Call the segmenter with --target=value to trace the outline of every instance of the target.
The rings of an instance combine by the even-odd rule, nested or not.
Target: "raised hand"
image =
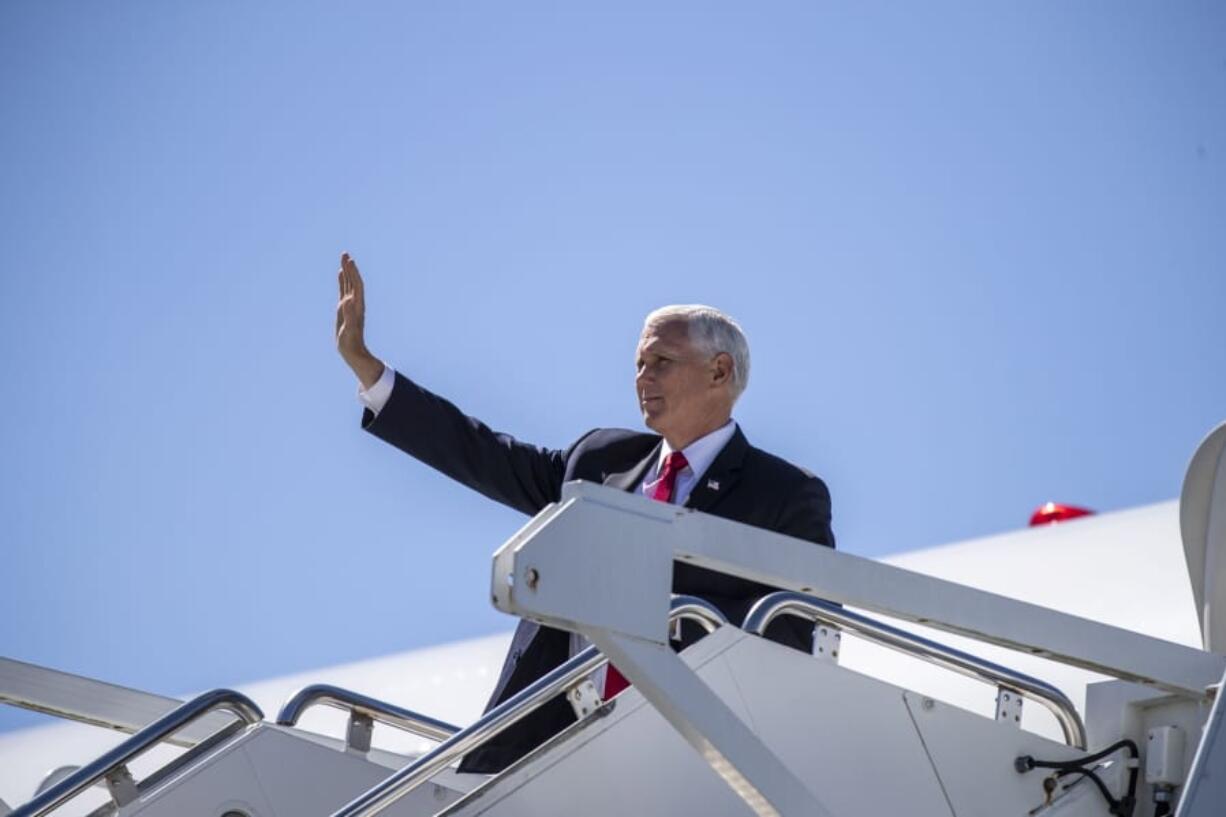
[[[338,274],[339,298],[336,317],[335,338],[340,355],[358,378],[364,388],[369,388],[382,376],[383,365],[366,347],[364,335],[365,314],[364,285],[356,264],[347,252],[341,254],[341,264]]]

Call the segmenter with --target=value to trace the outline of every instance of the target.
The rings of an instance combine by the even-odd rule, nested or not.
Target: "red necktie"
[[[690,465],[682,451],[673,451],[665,459],[663,469],[657,485],[652,494],[653,499],[667,503],[672,502],[675,496],[676,481],[679,473]]]
[[[678,474],[688,466],[688,462],[684,454],[680,451],[673,451],[665,459],[660,478],[650,496],[655,500],[667,503],[672,502],[676,494],[676,482]],[[624,676],[610,663],[607,668],[605,682],[604,700],[608,701],[630,685]]]

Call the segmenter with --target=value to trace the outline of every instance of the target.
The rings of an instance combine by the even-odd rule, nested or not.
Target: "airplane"
[[[270,792],[262,805],[215,785],[185,801],[183,791],[213,763],[221,769],[227,745],[247,738],[250,764],[269,793],[277,774],[257,761],[255,733],[293,735],[328,759],[303,761],[299,772],[339,790],[329,803],[307,783],[293,814],[571,813],[577,800],[589,814],[627,813],[626,803],[605,811],[598,793],[606,783],[650,813],[674,813],[678,802],[703,813],[882,815],[891,797],[902,798],[911,814],[1090,815],[1120,813],[1190,817],[1226,813],[1226,719],[1218,698],[1226,656],[1226,422],[1207,436],[1191,460],[1180,499],[1102,515],[1053,503],[1036,510],[1029,528],[870,560],[838,552],[761,561],[753,537],[786,537],[676,509],[643,508],[639,497],[609,495],[609,488],[571,484],[563,498],[524,526],[495,555],[491,592],[498,608],[579,631],[616,660],[635,686],[608,702],[574,679],[566,688],[581,722],[501,775],[475,782],[450,770],[457,755],[438,752],[489,725],[481,713],[511,636],[503,633],[240,685],[222,704],[249,722],[209,711],[170,740],[158,739],[137,760],[112,765],[48,810],[30,809],[106,754],[211,693],[183,701],[0,658],[0,700],[59,716],[58,723],[0,735],[0,814],[172,814],[187,801],[202,814],[248,817],[292,813]],[[521,582],[529,558],[543,575],[589,575],[551,545],[576,525],[624,536],[653,513],[675,555],[787,588],[774,607],[813,615],[818,629],[813,656],[777,656],[770,643],[713,622],[710,634],[678,659],[643,646],[656,625],[617,609],[577,612],[570,584],[538,590]],[[805,778],[797,751],[821,756],[835,778]],[[1134,760],[1091,754],[1123,737],[1138,746]],[[379,786],[417,774],[415,798],[395,799]],[[792,725],[843,724],[800,746]],[[666,744],[661,770],[634,765],[634,756]],[[589,755],[639,770],[594,776]],[[768,681],[775,665],[789,668],[760,701],[749,687]],[[1052,772],[1020,768],[1042,750],[1054,756]],[[701,601],[681,599],[671,609],[702,618]],[[924,760],[899,749],[917,732]],[[744,666],[740,689],[730,693],[725,675]],[[362,774],[340,771],[338,758],[364,763]],[[277,727],[251,713],[279,712]],[[539,810],[545,791],[558,811]],[[845,690],[835,707],[829,704],[832,688]],[[783,733],[764,725],[778,715]],[[892,712],[901,695],[906,717]],[[635,733],[655,737],[624,744]],[[1019,768],[999,768],[1005,755]]]

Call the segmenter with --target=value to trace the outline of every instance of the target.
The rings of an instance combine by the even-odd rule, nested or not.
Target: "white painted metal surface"
[[[593,630],[586,633],[635,686],[638,690],[700,756],[714,773],[759,817],[778,817],[782,815],[811,815],[815,817],[833,817],[821,800],[779,757],[776,748],[766,743],[705,683],[693,673],[669,647],[602,630]]]
[[[939,702],[921,703],[913,715],[906,691],[726,627],[688,650],[682,659],[783,761],[822,801],[823,807],[834,817],[898,814],[921,817],[1022,814],[1044,801],[1040,779],[1023,779],[1013,770],[1013,758],[1024,752],[1067,759],[1075,750]],[[549,817],[578,814],[600,817],[630,814],[746,815],[752,813],[715,778],[691,749],[639,693],[633,689],[620,696],[612,714],[568,735],[564,741],[539,753],[484,789],[479,789],[447,812],[448,817]],[[1101,815],[1103,806],[1089,799],[1067,815]],[[993,788],[1003,796],[986,810]],[[967,758],[970,745],[980,754]]]
[[[635,577],[675,558],[756,581],[817,596],[998,645],[1185,694],[1199,695],[1226,670],[1226,658],[1014,599],[823,548],[779,534],[684,509],[663,506],[672,518],[662,518],[645,498],[593,484],[571,483],[564,487],[563,501],[542,512],[531,530],[512,538],[495,557],[494,603],[501,609],[574,627],[573,618],[588,605],[594,610],[589,626],[612,629],[621,608],[588,596],[589,584],[603,585],[602,597],[615,595],[610,588],[632,584]],[[616,624],[621,633],[656,641],[661,637],[637,611]],[[572,560],[579,530],[588,564],[579,563],[573,572],[566,562],[551,562],[559,553]],[[538,571],[547,561],[556,575],[542,576],[533,590],[515,572]],[[662,604],[656,597],[642,603],[656,610]]]
[[[373,785],[388,773],[388,769],[357,753],[340,750],[296,730],[262,724],[230,742],[121,811],[119,817],[182,817],[186,815],[221,815],[233,809],[254,817],[325,817],[350,798]],[[388,812],[389,817],[434,813],[459,797],[464,792],[443,784],[441,779]]]
[[[1044,805],[1048,798],[1042,786],[1043,773],[1038,770],[1021,775],[1014,769],[1014,759],[1023,754],[1058,760],[1073,759],[1082,753],[1071,748],[1012,728],[1007,724],[986,719],[939,701],[906,691],[902,696],[953,813],[959,815],[1026,815]],[[1104,815],[1106,810],[1096,791],[1086,802],[1081,802],[1083,793],[1079,790],[1067,796],[1066,814]],[[1073,802],[1079,802],[1078,810],[1070,810]]]
[[[1226,659],[1220,656],[990,593],[814,547],[809,543],[681,509],[653,506],[641,498],[599,486],[576,484],[564,486],[562,501],[547,509],[495,554],[493,583],[495,603],[502,609],[543,622],[576,630],[606,651],[648,699],[728,784],[760,813],[774,813],[756,802],[759,797],[781,813],[819,813],[826,807],[790,799],[792,778],[772,776],[779,763],[776,746],[750,740],[729,722],[729,713],[689,676],[664,659],[663,635],[639,612],[619,608],[614,599],[630,590],[636,576],[656,574],[675,558],[766,584],[818,595],[1047,658],[1083,669],[1091,668],[1148,685],[1199,706],[1207,700],[1207,689],[1226,668]],[[662,605],[660,599],[639,599],[648,611]],[[998,711],[1020,721],[1020,712],[1003,706]],[[598,582],[603,590],[594,598],[587,588]],[[603,576],[593,571],[592,564],[607,568]]]
[[[1177,812],[1177,817],[1220,817],[1226,810],[1226,693],[1226,675],[1224,677],[1211,713],[1205,726],[1188,775],[1189,782]]]
[[[341,665],[235,687],[255,700],[267,713],[274,713],[299,688],[313,682],[328,682],[431,714],[443,720],[464,724],[476,718],[489,694],[511,637],[507,633],[350,664]],[[48,772],[62,765],[82,765],[122,741],[124,734],[78,723],[54,723],[47,726],[0,735],[0,797],[11,804],[25,803]],[[340,741],[346,730],[346,716],[338,711],[323,707],[311,710],[299,724],[303,729],[331,736]],[[405,755],[420,753],[433,744],[392,729],[375,730],[374,742],[377,749]],[[154,751],[133,766],[139,775],[147,774],[179,754],[173,746]],[[62,809],[63,817],[86,814],[102,800],[86,796],[81,804]]]
[[[563,502],[546,509],[495,554],[492,589],[495,604],[504,611],[579,632],[601,649],[753,812],[763,817],[792,813],[828,817],[819,800],[803,785],[727,706],[689,671],[669,647],[667,626],[673,557],[667,538],[674,535],[675,507],[629,495],[624,491],[581,483],[564,486]],[[592,503],[589,487],[600,488],[595,497],[616,493],[615,501],[634,500],[604,521],[609,527],[596,527],[588,510]]]
[[[0,703],[9,703],[37,711],[128,734],[133,733],[179,706],[183,701],[14,660],[0,657]],[[206,717],[180,731],[171,742],[181,746],[193,746],[226,725],[233,718],[220,714]]]
[[[1205,648],[1220,653],[1226,653],[1226,422],[1211,432],[1199,446],[1190,463],[1183,486],[1180,505],[1180,521],[1186,558]]]

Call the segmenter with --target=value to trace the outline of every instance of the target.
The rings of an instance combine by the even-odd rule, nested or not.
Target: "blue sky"
[[[840,548],[871,556],[1017,528],[1048,498],[1109,510],[1174,498],[1195,443],[1226,415],[1226,9],[1214,3],[391,3],[6,3],[0,6],[0,215],[7,314],[0,327],[3,572],[0,654],[172,695],[510,628],[487,601],[489,554],[525,520],[438,476],[360,431],[353,381],[332,346],[336,256],[349,249],[367,276],[370,346],[390,363],[501,430],[559,448],[594,426],[640,427],[632,392],[632,353],[643,314],[666,302],[711,302],[738,317],[752,342],[753,380],[735,414],[752,442],[820,473],[831,486]],[[0,729],[32,721],[0,711]]]

